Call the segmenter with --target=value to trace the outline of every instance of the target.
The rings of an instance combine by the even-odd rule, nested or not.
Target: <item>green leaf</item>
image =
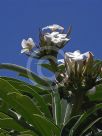
[[[63,99],[61,99],[61,121],[62,123],[60,124],[64,125],[65,123],[64,124],[65,120],[65,116],[67,107],[67,100]]]
[[[39,133],[41,131],[37,129],[39,129],[38,124],[35,120],[33,114],[38,114],[43,116],[43,115],[40,111],[34,104],[30,98],[24,95],[16,93],[9,93],[8,96],[8,101],[12,106],[15,111],[16,109],[16,112],[20,114],[25,120],[26,121],[32,125],[36,131],[37,132]]]
[[[11,129],[12,130],[13,129],[17,131],[22,131],[23,130],[22,127],[17,124],[13,119],[9,118],[4,118],[6,119],[0,119],[0,128],[5,129]]]
[[[9,106],[6,101],[5,102],[2,98],[0,101],[0,111],[6,113],[8,111],[9,107]]]
[[[0,136],[10,136],[8,131],[0,128]]]
[[[100,117],[98,118],[91,123],[84,129],[80,135],[80,136],[84,136],[82,135],[87,132],[95,123],[102,119],[102,117]]]
[[[23,86],[22,84],[21,89],[22,91],[21,92],[27,93],[32,95],[37,102],[38,105],[41,111],[42,112],[46,115],[45,116],[51,119],[52,118],[49,110],[48,107],[47,103],[45,103],[44,99],[42,98],[44,97],[42,97],[35,91],[31,88],[29,86],[25,85]],[[20,90],[19,89],[19,91],[20,91]]]
[[[52,98],[51,94],[46,94],[41,96],[43,97],[43,98],[47,104],[52,104]]]
[[[59,64],[58,66],[58,70],[62,72],[65,71],[65,64]]]
[[[87,112],[84,112],[80,117],[73,127],[72,127],[70,131],[69,136],[73,136],[74,133],[83,122],[85,122],[85,120],[87,120],[89,116],[93,113],[97,111],[97,110],[102,108],[102,103],[96,105]]]
[[[39,112],[41,111],[37,108],[29,97],[21,94],[13,87],[6,81],[4,79],[0,79],[0,85],[2,85],[2,87],[0,89],[0,95],[2,98],[3,99],[8,102],[9,105],[12,106],[13,109],[25,119],[25,121],[30,122],[28,123],[33,124],[31,125],[39,131],[37,132],[41,132],[39,133],[44,135],[42,136],[48,136],[46,135],[45,134],[45,133],[41,131],[39,127],[39,123],[36,121],[35,120],[34,115],[32,114],[37,114],[42,116],[42,117],[44,116],[42,112]]]
[[[63,124],[64,126],[67,122],[69,120],[72,109],[72,104],[71,103],[67,103],[66,109],[63,122]],[[63,112],[63,111],[62,110],[62,112]]]
[[[2,63],[1,65],[0,63],[0,69],[6,69],[18,72],[19,74],[25,77],[27,77],[32,80],[33,80],[38,83],[44,86],[50,87],[48,82],[52,82],[46,79],[47,80],[45,80],[40,77],[28,69],[21,66],[20,66],[13,64],[6,63]]]
[[[12,105],[14,109],[26,119],[27,119],[27,121],[35,127],[40,133],[41,134],[43,134],[40,136],[48,136],[54,132],[59,136],[58,133],[59,135],[59,129],[50,121],[42,116],[41,115],[40,117],[41,113],[40,114],[36,111],[38,110],[34,110],[34,106],[31,104],[30,99],[28,102],[28,98],[25,96],[15,93],[10,93],[12,94],[8,94],[9,100],[9,101],[11,100]]]
[[[41,110],[46,116],[47,117],[51,119],[52,118],[50,112],[48,108],[48,106],[45,102],[43,98],[43,97],[40,96],[35,90],[30,87],[30,85],[26,84],[22,84],[22,82],[18,82],[18,84],[16,84],[16,87],[20,89],[18,91],[22,93],[23,91],[23,93],[27,93],[31,95],[35,98],[37,102],[40,107]],[[13,83],[14,83],[16,82],[14,82],[15,80],[14,78],[14,81],[13,81],[12,85],[15,85]],[[12,80],[13,80],[13,79],[12,78]],[[18,79],[18,81],[19,81],[19,80]]]
[[[92,72],[95,76],[96,73],[96,78],[98,76],[102,76],[101,70],[102,64],[102,60],[94,60],[92,71]]]
[[[21,134],[17,136],[39,136],[37,134],[29,130],[28,131],[24,131],[20,133]]]
[[[42,88],[36,85],[34,86],[25,82],[14,78],[8,77],[0,77],[2,79],[6,80],[7,81],[14,87],[18,90],[22,90],[22,86],[24,88],[25,85],[25,89],[26,88],[25,84],[26,85],[31,88],[39,94],[42,95],[49,94],[50,93],[49,90],[45,90],[45,87],[44,90],[42,86]]]
[[[39,129],[41,129],[41,131],[43,134],[43,136],[51,136],[55,134],[56,136],[60,136],[60,130],[54,123],[50,121],[46,118],[39,115],[35,115],[34,113],[33,117],[34,115],[34,119],[39,125]]]
[[[6,100],[8,99],[6,99],[7,97],[7,93],[15,92],[19,93],[19,91],[15,88],[8,82],[5,80],[0,78],[0,97]]]
[[[92,101],[102,101],[102,85],[98,85],[97,87],[96,85],[96,92],[93,94],[88,94],[89,99]]]
[[[12,118],[5,114],[0,112],[0,128],[5,129],[11,129],[12,130],[13,129],[17,131],[24,131],[25,129]]]
[[[27,133],[28,134],[23,134],[17,136],[39,136],[35,134],[31,134]]]
[[[40,65],[48,70],[52,72],[56,72],[54,66],[50,64],[46,64],[48,63],[44,64],[38,64]]]
[[[54,106],[53,104],[54,108],[53,111],[54,109],[53,113],[54,111],[54,115],[56,126],[57,124],[60,128],[61,126],[61,103],[59,93],[57,89],[53,91],[53,102]]]
[[[61,136],[69,136],[69,133],[71,129],[79,118],[80,116],[81,115],[78,115],[74,116],[70,118],[69,117],[69,121],[68,119],[67,121],[63,128],[62,129]]]
[[[97,133],[96,132],[95,136],[102,136],[102,131]]]
[[[98,67],[100,63],[102,66],[102,60],[97,59],[99,60],[94,60],[94,64],[93,62],[94,66],[95,68],[98,64]]]
[[[22,116],[23,114],[23,118],[25,115],[25,118],[27,113],[28,116],[26,117],[28,117],[34,114],[38,114],[42,115],[42,114],[39,109],[35,106],[32,100],[27,96],[17,93],[13,92],[14,93],[8,93],[7,96],[10,103],[16,111],[18,111]]]
[[[9,83],[3,79],[0,79],[0,97],[6,101],[11,107],[12,105],[14,109],[18,111],[17,112],[21,114],[22,115],[24,115],[28,120],[28,117],[32,116],[30,115],[33,114],[38,114],[42,115],[42,114],[39,109],[35,106],[31,99],[27,96],[20,94],[21,93],[17,90]]]

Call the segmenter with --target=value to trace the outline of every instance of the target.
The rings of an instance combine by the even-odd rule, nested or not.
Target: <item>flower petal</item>
[[[82,55],[80,54],[82,53],[78,50],[77,50],[72,53],[76,56]]]
[[[42,31],[49,29],[52,31],[60,30],[64,30],[64,28],[63,27],[56,24],[51,25],[47,26],[43,28],[42,27]]]
[[[58,34],[58,37],[62,38],[66,38],[67,36],[67,34]]]
[[[27,48],[25,48],[21,50],[21,53],[29,52],[29,49]]]
[[[52,32],[50,35],[54,37],[58,37],[59,32]]]
[[[21,43],[22,48],[26,48],[27,47],[26,40],[24,38]]]
[[[59,58],[58,63],[64,63],[64,59],[60,59]]]
[[[35,47],[35,44],[32,38],[28,38],[27,43],[28,43],[33,47],[31,48]]]

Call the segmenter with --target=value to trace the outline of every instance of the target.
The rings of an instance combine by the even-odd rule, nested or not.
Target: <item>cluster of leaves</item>
[[[23,81],[18,80],[13,78],[5,77],[0,77],[0,122],[1,134],[5,136],[6,135],[24,136],[28,135],[35,136],[51,136],[53,135],[58,136],[62,135],[63,136],[67,136],[67,135],[71,136],[75,135],[76,136],[78,135],[83,136],[90,132],[91,135],[95,134],[97,136],[102,134],[97,129],[101,130],[102,122],[101,123],[102,115],[101,117],[102,110],[101,112],[102,106],[102,86],[97,86],[97,90],[95,94],[93,95],[89,95],[88,101],[85,102],[86,108],[88,108],[88,110],[84,112],[80,115],[80,114],[70,117],[69,116],[70,111],[71,109],[71,105],[66,100],[62,99],[61,100],[59,94],[56,90],[53,94],[51,90],[47,90],[40,85],[47,86],[49,89],[52,83],[52,81],[48,82],[40,77],[39,77],[34,73],[22,67],[16,65],[10,64],[0,64],[0,68],[2,68],[16,71],[17,72],[21,75],[25,77],[26,76],[27,78],[27,73],[31,73],[34,79],[37,84],[34,86]],[[47,63],[45,67],[45,65],[42,66],[49,69],[49,65]],[[89,106],[90,105],[89,109],[87,106]]]

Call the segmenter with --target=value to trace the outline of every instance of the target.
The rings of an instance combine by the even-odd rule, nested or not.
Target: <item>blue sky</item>
[[[73,28],[71,36],[71,40],[69,44],[64,48],[64,51],[73,51],[78,49],[79,50],[83,52],[90,51],[92,51],[96,58],[102,59],[102,0],[0,0],[0,63],[13,63],[21,65],[26,67],[27,61],[27,57],[25,57],[25,55],[20,54],[21,46],[21,40],[24,38],[32,37],[36,42],[37,44],[38,40],[38,31],[39,27],[41,27],[52,24],[58,24],[64,26],[67,31],[68,26],[71,24]]]

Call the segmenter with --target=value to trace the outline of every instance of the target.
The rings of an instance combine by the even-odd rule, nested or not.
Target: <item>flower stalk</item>
[[[79,115],[80,114],[80,110],[83,102],[84,94],[84,93],[77,92],[73,97],[72,104],[72,106],[73,104],[71,113],[70,117],[72,117],[76,115]]]

